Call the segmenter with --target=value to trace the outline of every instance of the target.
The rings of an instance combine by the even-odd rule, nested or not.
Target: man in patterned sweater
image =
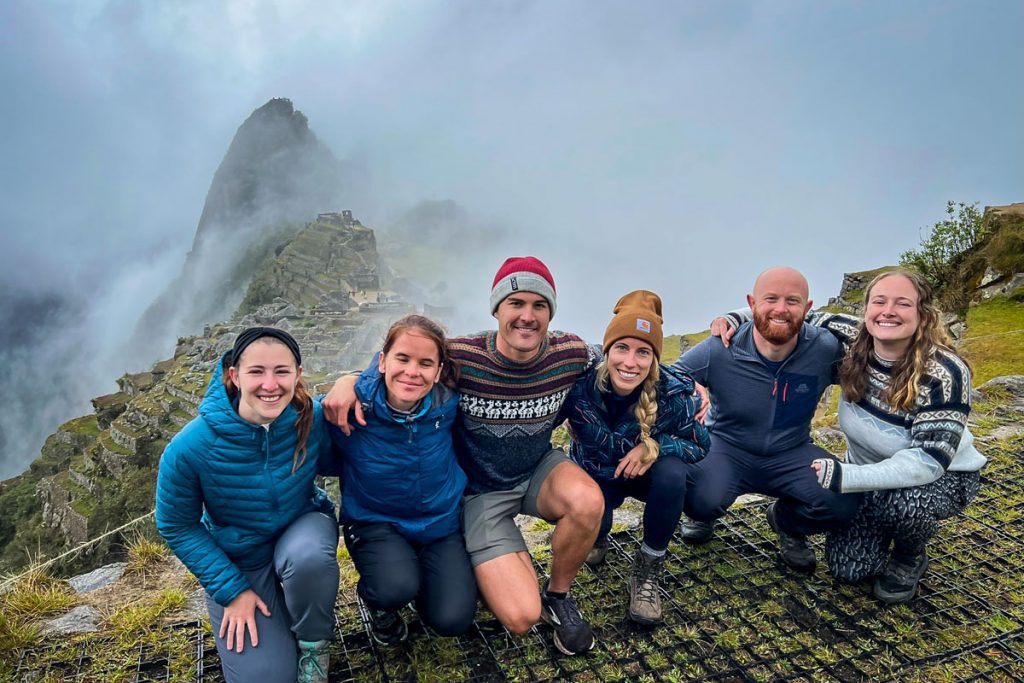
[[[597,359],[597,352],[575,335],[547,330],[556,308],[555,282],[546,266],[533,256],[508,258],[493,279],[490,304],[499,329],[447,340],[450,354],[459,367],[460,415],[456,423],[455,445],[469,482],[463,507],[463,523],[467,547],[481,594],[494,615],[513,633],[525,633],[542,618],[553,627],[555,645],[566,655],[588,651],[594,644],[593,632],[568,593],[573,580],[595,540],[603,512],[603,496],[594,481],[550,442],[553,429],[562,422],[561,408],[572,385]],[[524,539],[513,519],[520,512],[555,523],[549,579],[541,595],[537,589],[537,578]],[[324,401],[325,416],[346,431],[348,410],[354,408],[357,423],[363,420],[348,378],[342,378]]]

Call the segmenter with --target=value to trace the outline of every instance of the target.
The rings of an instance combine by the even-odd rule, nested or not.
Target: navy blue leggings
[[[687,515],[692,519],[708,522],[721,517],[740,494],[758,493],[777,497],[776,518],[782,530],[792,535],[805,535],[826,532],[843,526],[855,517],[862,494],[839,494],[823,488],[818,484],[815,472],[810,466],[813,459],[830,457],[828,453],[810,441],[797,447],[763,456],[750,453],[729,444],[712,434],[712,445],[707,456],[693,467],[685,507]]]
[[[415,600],[421,620],[442,636],[461,635],[471,627],[476,608],[477,586],[461,531],[426,544],[415,543],[404,538],[391,524],[383,523],[343,525],[347,549],[360,575],[357,590],[364,602],[373,609],[396,610]]]
[[[691,466],[675,456],[660,456],[643,476],[632,479],[619,478],[612,480],[597,480],[604,496],[605,510],[597,540],[605,539],[612,526],[613,511],[621,506],[627,496],[646,502],[643,518],[643,542],[653,550],[660,551],[667,549],[669,541],[680,519],[686,494],[688,472]]]

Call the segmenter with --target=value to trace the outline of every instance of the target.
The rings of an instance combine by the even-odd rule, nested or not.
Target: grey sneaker
[[[553,637],[554,643],[558,650],[567,655],[573,655],[588,651],[593,648],[596,639],[590,626],[582,616],[572,597],[561,599],[549,597],[545,589],[541,594],[542,604],[542,611],[541,618],[552,627],[554,632]]]
[[[894,604],[908,601],[915,596],[920,580],[928,567],[929,561],[926,553],[922,552],[919,556],[905,558],[892,555],[883,573],[874,584],[873,593],[879,599],[888,604]]]
[[[609,542],[607,538],[596,540],[584,561],[587,566],[593,568],[597,567],[603,564],[610,549]]]
[[[717,521],[708,522],[704,522],[686,518],[680,526],[680,534],[683,540],[689,544],[696,545],[700,545],[706,543],[711,540],[714,535]]]
[[[777,503],[773,502],[767,508],[766,515],[769,526],[778,535],[778,546],[779,554],[784,563],[793,569],[804,572],[813,572],[816,566],[816,558],[814,552],[808,544],[805,536],[790,535],[781,530],[777,523],[775,507]]]
[[[367,606],[371,624],[371,634],[375,641],[382,645],[396,645],[406,640],[408,633],[408,627],[398,611],[377,610]]]
[[[631,572],[627,584],[630,596],[629,611],[629,617],[634,621],[643,625],[653,626],[663,622],[663,613],[659,588],[659,581],[664,563],[664,556],[653,557],[638,550],[635,557]]]
[[[307,641],[299,639],[298,643],[299,655],[298,664],[297,683],[328,683],[329,657],[328,647],[330,642],[326,640],[314,641]]]

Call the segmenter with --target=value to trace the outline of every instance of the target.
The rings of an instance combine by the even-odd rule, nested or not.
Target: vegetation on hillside
[[[936,223],[922,239],[919,248],[906,251],[900,257],[900,264],[922,274],[936,290],[941,307],[947,310],[962,312],[970,301],[968,288],[964,286],[975,274],[980,260],[972,257],[976,255],[976,249],[989,233],[989,228],[983,221],[976,202],[971,204],[949,201],[946,208],[947,218]]]

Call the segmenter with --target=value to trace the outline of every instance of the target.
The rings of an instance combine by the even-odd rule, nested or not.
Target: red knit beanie
[[[501,302],[507,297],[516,292],[530,292],[541,296],[547,300],[553,318],[556,307],[556,294],[554,280],[548,268],[538,258],[531,256],[508,258],[499,269],[493,281],[490,302],[492,314],[496,311]]]

